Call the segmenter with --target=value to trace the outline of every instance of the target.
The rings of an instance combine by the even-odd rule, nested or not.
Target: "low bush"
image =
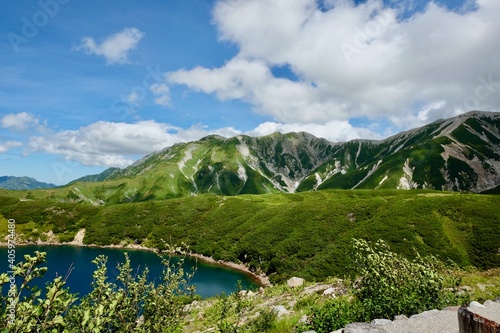
[[[421,257],[417,252],[415,259],[411,261],[399,254],[390,251],[389,245],[380,239],[373,245],[363,240],[353,238],[354,258],[355,270],[359,278],[355,282],[352,292],[361,303],[365,320],[370,320],[376,318],[386,318],[391,319],[398,314],[412,315],[429,309],[440,308],[450,304],[455,304],[460,301],[453,288],[458,286],[459,282],[446,276],[446,266],[434,256]]]
[[[318,333],[327,333],[341,328],[352,322],[356,322],[363,321],[363,313],[360,302],[356,300],[352,300],[347,297],[341,297],[329,300],[319,306],[313,308],[309,317],[309,321],[306,328],[314,329]]]
[[[331,300],[313,308],[310,312],[308,323],[305,328],[314,330],[319,333],[330,332],[343,327],[350,322],[362,322],[380,318],[392,319],[399,314],[411,315],[427,310],[468,302],[467,295],[459,296],[457,288],[460,282],[458,275],[450,274],[450,270],[433,256],[421,257],[417,252],[415,260],[410,260],[401,255],[390,251],[389,246],[384,241],[380,240],[372,244],[364,240],[353,239],[352,244],[355,276],[351,277],[353,282],[350,288],[349,295]]]

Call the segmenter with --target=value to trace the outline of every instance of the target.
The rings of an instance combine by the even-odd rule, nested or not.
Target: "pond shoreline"
[[[39,240],[35,242],[29,242],[15,243],[16,247],[27,246],[72,246],[96,248],[106,248],[140,250],[154,252],[158,252],[158,248],[152,248],[136,244],[119,245],[119,244],[100,245],[94,244],[84,244],[83,240],[85,233],[84,228],[78,232],[73,241],[69,242],[62,242],[52,239],[48,241],[43,241]],[[244,274],[248,276],[261,287],[267,287],[272,285],[265,274],[257,274],[251,271],[246,265],[222,260],[216,260],[211,257],[208,257],[204,255],[192,252],[188,252],[185,256],[199,260],[205,263],[234,270]],[[0,242],[0,247],[7,247],[9,243],[5,242]]]

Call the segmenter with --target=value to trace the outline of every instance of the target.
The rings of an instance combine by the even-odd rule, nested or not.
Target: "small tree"
[[[35,256],[25,255],[25,262],[20,262],[12,268],[13,276],[22,278],[21,286],[18,289],[15,283],[11,283],[11,277],[5,273],[0,274],[0,287],[2,291],[0,298],[0,327],[8,327],[10,332],[61,332],[65,330],[66,322],[63,317],[73,303],[77,300],[76,295],[69,293],[69,291],[65,286],[66,278],[57,277],[51,282],[47,283],[44,298],[41,298],[42,290],[29,284],[36,278],[43,276],[47,270],[47,267],[37,267],[45,262],[46,253],[35,251]],[[8,292],[4,297],[3,288],[6,284],[9,288]]]

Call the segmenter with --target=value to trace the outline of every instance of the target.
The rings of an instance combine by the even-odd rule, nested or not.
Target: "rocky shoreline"
[[[30,242],[16,243],[16,246],[44,245],[49,246],[62,246],[67,245],[85,247],[104,248],[128,249],[149,251],[154,252],[158,252],[158,249],[136,244],[129,244],[125,245],[115,244],[106,245],[88,244],[84,244],[83,240],[85,236],[85,229],[81,229],[76,234],[73,241],[67,242],[59,242],[54,234],[49,232],[47,241],[43,241],[39,239],[35,242]],[[222,260],[216,260],[211,257],[206,256],[197,253],[189,252],[187,256],[206,263],[223,267],[238,271],[248,276],[262,287],[272,286],[266,274],[257,274],[251,271],[246,265]],[[5,247],[9,244],[5,242],[0,242],[0,247]]]

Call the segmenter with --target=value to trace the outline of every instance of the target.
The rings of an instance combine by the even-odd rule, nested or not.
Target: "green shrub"
[[[259,316],[252,321],[247,325],[247,332],[252,333],[260,333],[269,331],[275,325],[277,317],[277,312],[272,309],[261,309],[259,315]]]
[[[175,265],[170,263],[170,256],[162,257],[164,268],[161,283],[157,286],[147,280],[147,269],[139,276],[134,274],[127,254],[125,254],[125,262],[117,266],[119,273],[117,278],[118,284],[108,282],[108,277],[106,265],[107,257],[99,256],[93,262],[98,267],[93,275],[92,292],[81,299],[79,304],[75,306],[76,295],[69,292],[65,285],[65,279],[58,277],[47,284],[45,295],[39,288],[29,286],[35,278],[43,276],[48,268],[39,266],[45,262],[45,253],[36,251],[34,258],[26,254],[25,261],[18,263],[13,269],[13,274],[23,279],[21,285],[18,289],[15,284],[8,294],[2,292],[0,296],[0,329],[4,327],[6,332],[162,332],[174,333],[182,331],[182,321],[186,314],[185,305],[194,300],[194,287],[188,286],[192,275],[185,275],[182,269],[182,260]],[[10,282],[11,276],[4,272],[0,277],[0,289],[6,286],[12,288]]]
[[[433,256],[421,257],[418,253],[412,262],[401,255],[390,251],[389,247],[384,241],[380,240],[373,245],[364,240],[352,239],[353,252],[352,256],[354,260],[353,264],[356,275],[350,288],[350,296],[346,296],[327,301],[323,304],[312,308],[306,329],[312,329],[320,333],[333,331],[343,327],[350,322],[357,322],[370,321],[377,318],[391,318],[400,314],[412,315],[426,310],[443,307],[450,304],[457,305],[461,300],[456,293],[459,282],[459,278],[455,275]]]
[[[382,240],[377,241],[373,246],[364,240],[353,239],[355,269],[359,278],[355,283],[353,293],[361,303],[364,314],[364,319],[368,321],[375,318],[387,318],[391,319],[396,315],[402,314],[411,315],[427,310],[441,307],[458,302],[457,296],[448,288],[444,265],[433,256],[422,257],[417,253],[416,257],[412,262],[401,255],[390,251],[389,246]]]
[[[358,301],[353,301],[346,297],[341,297],[333,299],[327,301],[321,305],[313,308],[309,317],[309,321],[307,327],[314,330],[319,333],[330,332],[344,327],[349,323],[362,321],[363,317],[363,312],[361,308],[361,303]]]
[[[42,291],[39,288],[29,285],[35,278],[43,276],[47,269],[46,267],[37,267],[45,262],[46,253],[36,251],[34,256],[25,255],[25,262],[21,262],[12,268],[13,275],[8,275],[5,273],[0,274],[0,286],[2,290],[0,297],[0,327],[9,328],[8,332],[60,332],[65,331],[65,322],[63,315],[76,300],[76,296],[69,293],[68,289],[64,288],[65,282],[61,277],[57,277],[53,281],[48,283],[46,287],[44,298],[41,298]],[[12,276],[21,277],[22,281],[18,289],[17,284],[11,284],[10,280]],[[3,287],[6,284],[9,288],[8,293],[3,293]]]

